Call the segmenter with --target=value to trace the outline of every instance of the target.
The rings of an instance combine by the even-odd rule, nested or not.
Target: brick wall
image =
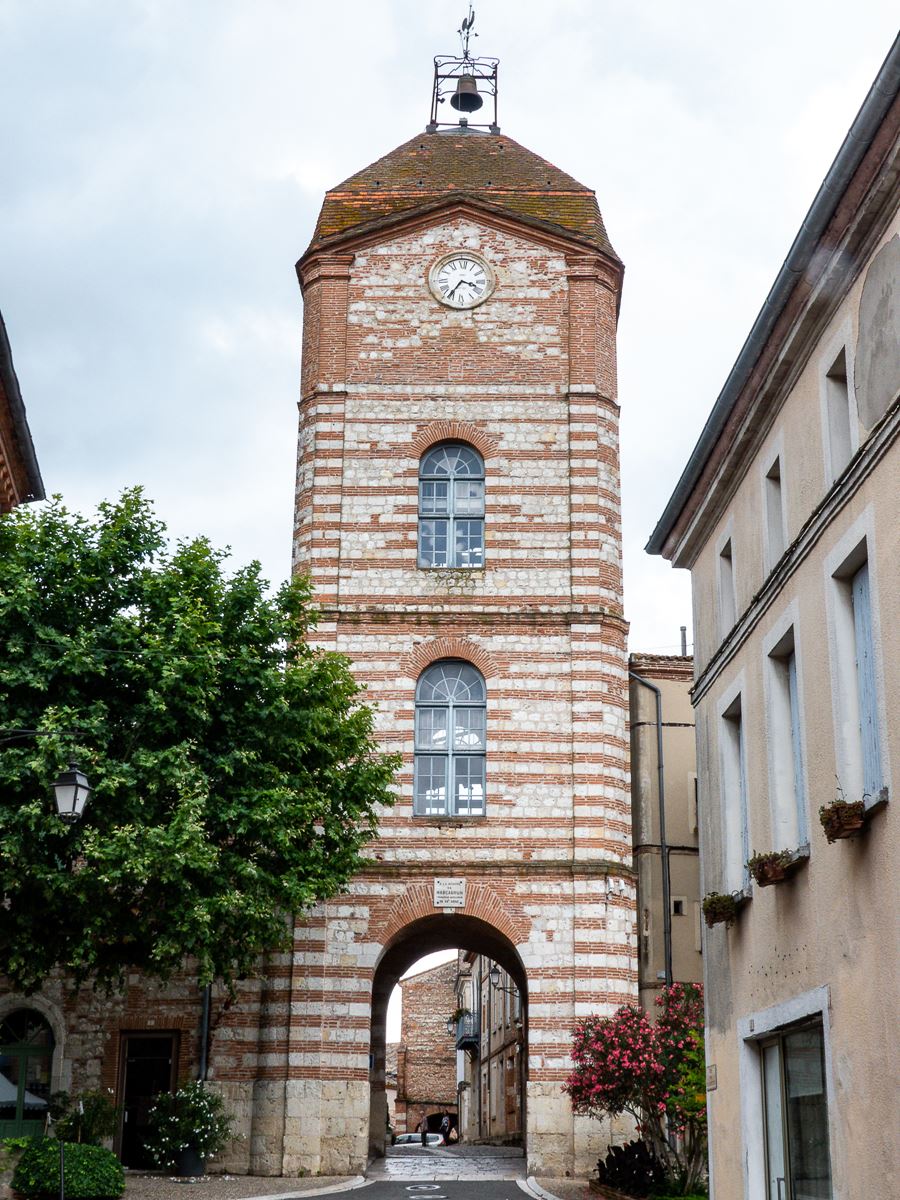
[[[626,729],[626,627],[622,613],[615,346],[618,276],[603,257],[497,218],[456,213],[419,219],[321,264],[315,254],[301,265],[307,317],[300,419],[295,564],[312,576],[322,616],[317,639],[349,656],[377,709],[383,747],[403,754],[396,806],[383,813],[370,868],[353,883],[350,901],[320,907],[313,922],[297,930],[296,959],[321,982],[307,999],[340,1010],[345,1040],[321,1057],[312,1030],[290,1072],[296,1092],[338,1112],[329,1079],[351,1080],[360,1110],[383,1084],[383,1033],[366,1000],[386,990],[398,944],[439,933],[432,891],[434,877],[464,876],[467,897],[441,944],[483,950],[478,937],[502,939],[505,967],[519,972],[527,1002],[527,1115],[529,1163],[543,1169],[597,1159],[589,1127],[572,1117],[560,1088],[569,1068],[570,1029],[575,1016],[635,1000],[636,964]],[[414,699],[417,677],[428,663],[447,657],[467,659],[484,674],[487,692],[487,812],[480,818],[415,817],[412,804]],[[483,569],[420,569],[417,565],[417,476],[420,457],[429,446],[450,438],[476,446],[485,460],[485,564]],[[498,276],[492,299],[471,311],[455,311],[438,304],[425,285],[430,264],[458,247],[478,251]],[[321,1153],[321,1139],[297,1129],[292,1152],[298,1162]]]

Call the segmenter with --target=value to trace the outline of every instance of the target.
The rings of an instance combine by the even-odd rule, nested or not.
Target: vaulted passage
[[[527,981],[522,961],[509,939],[484,920],[467,916],[440,914],[414,921],[396,935],[379,960],[373,981],[372,1004],[370,1154],[381,1155],[390,1145],[392,1133],[401,1148],[421,1136],[423,1122],[442,1146],[458,1150],[487,1143],[522,1146],[525,1123],[527,1055]],[[403,984],[403,1018],[399,1043],[392,1048],[397,1061],[387,1064],[385,1032],[389,1001],[399,980],[425,956],[441,950],[456,950],[456,959],[407,978]]]

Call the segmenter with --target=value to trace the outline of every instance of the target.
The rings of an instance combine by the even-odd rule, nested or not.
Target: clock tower
[[[381,743],[403,754],[395,807],[383,813],[368,867],[341,897],[320,906],[297,930],[290,970],[283,1173],[358,1171],[383,1144],[385,1015],[388,997],[399,976],[428,951],[458,947],[501,963],[522,995],[519,1079],[482,1077],[481,1105],[505,1105],[513,1085],[522,1098],[528,1171],[549,1175],[591,1169],[609,1129],[573,1115],[561,1087],[570,1069],[570,1032],[577,1017],[636,1001],[635,917],[626,737],[627,669],[620,558],[616,326],[623,267],[608,239],[594,192],[500,131],[496,122],[474,123],[484,97],[496,104],[496,59],[436,59],[433,115],[427,129],[327,192],[311,243],[296,267],[305,303],[294,567],[313,579],[320,643],[347,655],[377,709]],[[436,119],[445,92],[461,118],[449,127]]]

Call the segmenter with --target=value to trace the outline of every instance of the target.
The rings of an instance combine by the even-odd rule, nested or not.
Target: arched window
[[[463,661],[446,660],[432,664],[420,677],[416,689],[415,734],[414,811],[418,815],[478,816],[485,812],[485,712],[486,697],[484,679],[475,667]]]
[[[0,1022],[0,1138],[39,1134],[43,1131],[51,1084],[51,1070],[54,1041],[51,1027],[41,1014],[31,1009],[16,1009]]]
[[[484,560],[484,464],[479,454],[468,445],[449,443],[432,448],[421,459],[419,476],[419,565],[425,567],[482,567]]]

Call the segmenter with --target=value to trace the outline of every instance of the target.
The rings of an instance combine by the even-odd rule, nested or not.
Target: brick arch
[[[472,917],[481,921],[505,936],[514,947],[526,943],[531,933],[530,922],[522,906],[508,895],[501,895],[491,887],[468,880],[466,886],[466,904],[464,908],[454,909],[454,915]],[[385,947],[407,927],[424,918],[432,918],[442,912],[433,905],[433,883],[429,881],[409,885],[404,896],[385,917],[369,926],[368,938]]]
[[[444,659],[461,659],[474,665],[486,679],[499,674],[499,667],[495,659],[485,648],[466,638],[457,636],[444,636],[420,643],[404,657],[400,664],[402,673],[409,678],[417,679],[424,669],[434,662]]]
[[[436,444],[447,441],[456,441],[468,443],[478,450],[485,460],[495,456],[498,452],[497,440],[473,423],[451,420],[432,421],[419,429],[412,442],[412,449],[419,458],[429,449]]]

